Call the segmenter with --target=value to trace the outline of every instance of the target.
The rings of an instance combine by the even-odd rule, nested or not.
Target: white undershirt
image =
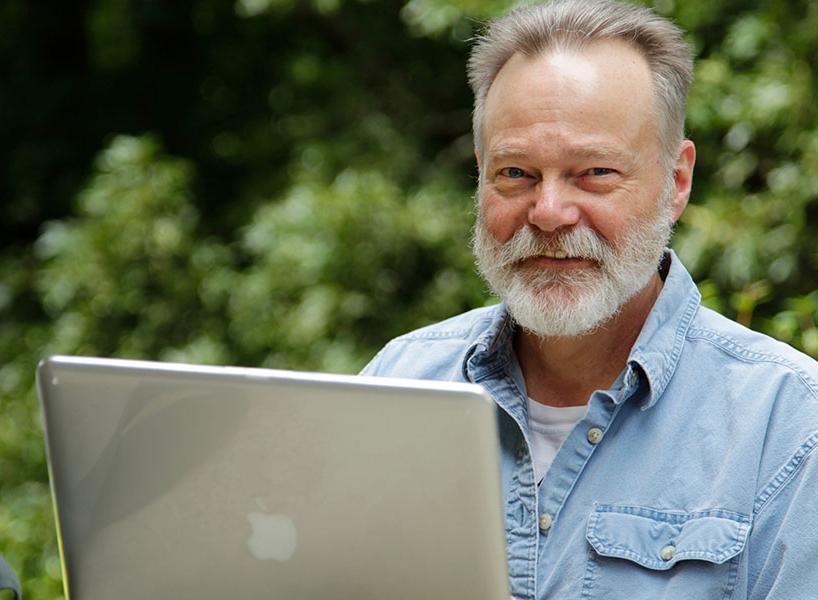
[[[577,423],[583,418],[587,410],[587,405],[564,407],[552,407],[537,402],[529,398],[528,405],[529,437],[535,476],[535,481],[540,482],[548,470],[559,448]]]

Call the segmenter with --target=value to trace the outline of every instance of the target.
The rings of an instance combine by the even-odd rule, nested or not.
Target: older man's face
[[[605,322],[626,302],[646,286],[656,268],[673,223],[683,208],[673,176],[663,165],[655,116],[651,74],[641,54],[621,42],[596,42],[581,51],[558,51],[536,57],[514,56],[501,70],[488,93],[483,129],[479,218],[475,232],[475,252],[481,272],[496,292],[505,299],[513,316],[526,328],[540,335],[579,335]]]

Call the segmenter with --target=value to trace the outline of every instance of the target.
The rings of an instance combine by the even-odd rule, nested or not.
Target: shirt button
[[[660,556],[663,561],[670,561],[674,557],[675,553],[675,547],[672,545],[668,545],[662,548],[660,552]]]
[[[587,433],[587,438],[590,443],[596,445],[601,441],[603,437],[603,433],[601,429],[597,427],[592,427],[594,428],[589,429]]]
[[[540,516],[539,521],[539,528],[543,531],[547,531],[551,528],[553,520],[550,514],[545,513]]]

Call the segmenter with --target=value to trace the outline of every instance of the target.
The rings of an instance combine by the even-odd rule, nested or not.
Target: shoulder
[[[436,323],[417,329],[394,339],[389,343],[444,339],[449,338],[467,340],[475,339],[487,329],[502,313],[502,305],[492,305],[492,306],[477,308]]]
[[[501,304],[472,310],[431,325],[423,327],[400,336],[390,341],[363,370],[361,374],[368,375],[432,379],[461,380],[463,363],[466,353],[505,313]]]
[[[788,384],[799,388],[808,396],[818,400],[818,361],[782,342],[743,326],[705,307],[700,307],[698,313],[687,331],[687,341],[701,353],[712,353],[726,365],[731,365],[748,376],[754,373],[765,373],[767,377],[774,372],[785,378]]]
[[[698,377],[698,381],[689,384],[689,390],[703,398],[709,415],[722,425],[736,448],[749,441],[744,447],[745,456],[757,454],[758,468],[759,502],[786,486],[818,447],[818,362],[784,343],[740,325],[706,308],[701,308],[687,332],[687,379]]]

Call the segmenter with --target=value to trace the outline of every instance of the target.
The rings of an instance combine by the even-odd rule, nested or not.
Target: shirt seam
[[[459,339],[468,341],[474,331],[481,332],[473,337],[476,341],[482,333],[489,329],[496,320],[496,310],[492,310],[490,315],[480,317],[476,320],[462,326],[456,329],[436,329],[440,324],[435,324],[416,330],[406,333],[391,340],[390,343],[407,341],[445,339]],[[496,306],[488,308],[496,309]]]
[[[408,333],[393,339],[392,342],[410,341],[440,339],[467,339],[473,327],[469,327],[461,330],[431,331],[425,332],[414,332]]]
[[[711,329],[696,327],[690,327],[687,336],[689,340],[699,340],[707,342],[723,352],[750,364],[765,363],[772,363],[788,369],[797,375],[810,392],[814,398],[818,397],[818,385],[803,369],[793,362],[782,356],[751,350],[731,339],[726,337]]]
[[[811,435],[799,448],[789,461],[782,467],[778,471],[775,475],[764,487],[755,499],[753,510],[754,520],[795,478],[803,466],[811,456],[818,446],[818,432]]]

